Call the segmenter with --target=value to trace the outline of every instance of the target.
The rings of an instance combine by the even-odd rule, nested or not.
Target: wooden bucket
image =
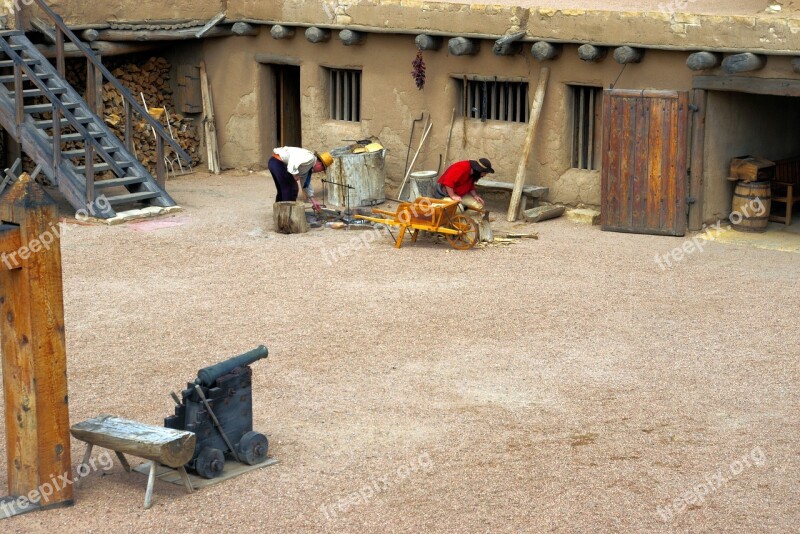
[[[733,229],[744,232],[766,232],[771,205],[770,182],[749,182],[739,181],[736,186],[732,201],[732,212],[729,219]]]

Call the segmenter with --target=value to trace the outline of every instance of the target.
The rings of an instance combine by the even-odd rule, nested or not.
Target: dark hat
[[[480,158],[478,161],[470,160],[471,167],[474,172],[481,173],[485,172],[488,173],[495,173],[490,161],[486,158]]]

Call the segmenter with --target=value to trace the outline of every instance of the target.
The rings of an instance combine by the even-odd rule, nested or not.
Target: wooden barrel
[[[353,209],[359,207],[376,205],[384,202],[386,198],[384,190],[385,182],[385,172],[384,149],[373,152],[353,154],[345,149],[337,149],[330,152],[335,159],[327,170],[327,180],[335,183],[325,183],[326,203],[341,207],[349,207]]]
[[[732,211],[729,219],[733,228],[738,231],[749,232],[766,232],[771,205],[770,182],[749,182],[739,181],[736,186],[732,201]]]
[[[288,234],[301,233],[308,232],[309,226],[305,214],[303,202],[287,201],[273,203],[273,220],[276,232]]]

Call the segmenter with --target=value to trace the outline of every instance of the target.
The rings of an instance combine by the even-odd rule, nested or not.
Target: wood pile
[[[173,137],[192,159],[192,166],[200,163],[200,138],[193,120],[177,112],[170,83],[171,64],[163,57],[151,57],[143,61],[130,61],[126,63],[116,63],[108,62],[107,66],[124,87],[128,89],[140,105],[144,105],[141,99],[143,93],[148,109],[157,108],[151,115],[159,121],[168,134],[171,126]],[[144,118],[134,113],[132,131],[136,156],[147,168],[155,176],[157,158],[154,132]],[[124,140],[125,132],[125,110],[122,96],[111,83],[106,82],[103,86],[104,119],[107,125],[120,139]],[[84,95],[86,84],[86,63],[81,61],[67,63],[67,80]],[[171,148],[165,146],[167,157],[171,160],[177,159]],[[179,165],[174,161],[175,171],[179,172]],[[167,121],[167,114],[169,114],[169,127]],[[185,169],[187,162],[182,162]]]

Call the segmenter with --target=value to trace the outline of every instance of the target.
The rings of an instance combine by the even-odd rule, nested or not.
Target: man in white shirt
[[[311,173],[324,172],[333,161],[333,157],[327,152],[319,154],[303,148],[287,146],[273,149],[273,156],[269,159],[268,167],[275,183],[277,193],[276,202],[285,201],[296,201],[301,188],[306,198],[313,204],[315,210],[319,210],[319,205],[314,198],[314,192],[311,183]]]

